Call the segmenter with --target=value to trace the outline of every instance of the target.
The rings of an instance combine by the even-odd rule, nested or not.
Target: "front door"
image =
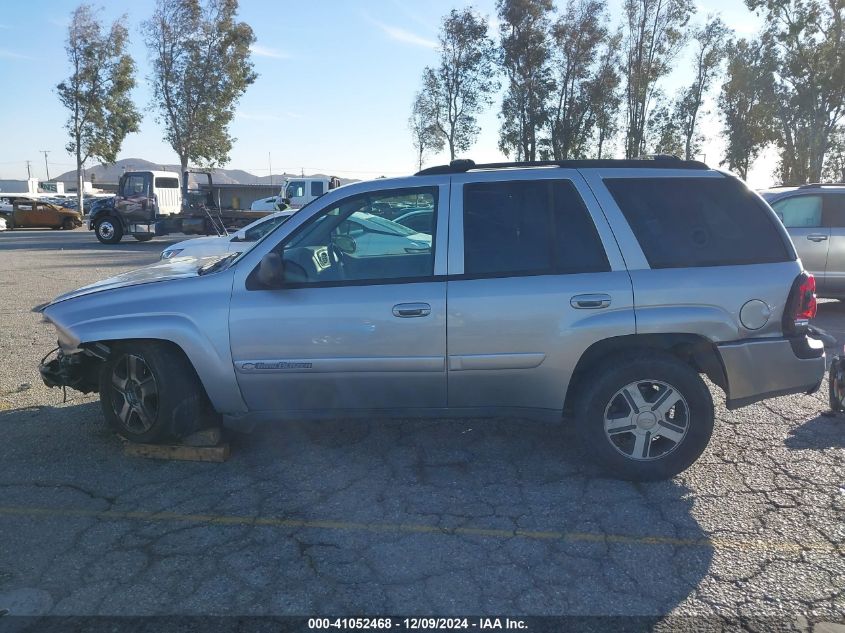
[[[253,411],[383,410],[442,407],[446,406],[446,254],[433,234],[421,234],[385,218],[381,209],[425,205],[443,221],[443,237],[448,209],[447,186],[434,184],[403,189],[389,189],[345,197],[320,209],[271,248],[283,257],[286,280],[281,288],[267,288],[258,283],[256,266],[236,276],[230,311],[230,342],[237,378],[247,405]]]
[[[470,173],[453,177],[449,236],[448,331],[448,397],[450,407],[473,409],[501,408],[538,409],[561,412],[568,383],[577,360],[591,344],[609,337],[635,333],[632,284],[608,225],[581,175],[575,170],[555,169],[511,173],[505,182],[503,173]]]

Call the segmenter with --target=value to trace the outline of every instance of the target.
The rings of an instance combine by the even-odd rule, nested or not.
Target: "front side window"
[[[142,195],[146,194],[146,177],[143,175],[132,175],[127,177],[124,183],[123,194],[124,197],[130,197]]]
[[[609,266],[604,249],[591,217],[574,184],[568,180],[536,180],[474,183],[464,185],[463,196],[464,248],[464,274],[484,276],[585,273],[607,271]]]
[[[298,230],[281,248],[285,269],[285,285],[310,285],[319,283],[342,284],[346,282],[417,280],[434,276],[434,247],[432,235],[420,233],[387,218],[386,210],[412,205],[426,207],[436,215],[437,201],[437,187],[421,188],[381,191],[349,197],[324,211]]]
[[[809,228],[822,226],[822,197],[818,195],[804,195],[778,200],[771,205],[786,228]]]
[[[739,181],[732,178],[609,178],[604,182],[631,228],[652,269],[738,265],[790,261],[790,251],[769,209]]]
[[[287,198],[297,198],[305,196],[305,182],[301,181],[293,181],[288,184],[287,189]]]

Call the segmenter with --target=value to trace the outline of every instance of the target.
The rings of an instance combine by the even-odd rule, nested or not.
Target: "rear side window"
[[[311,196],[319,196],[323,195],[324,191],[324,183],[321,181],[311,181]]]
[[[572,182],[567,180],[539,180],[474,183],[464,185],[463,193],[464,247],[464,274],[469,275],[500,275],[597,272],[609,270],[608,260],[590,215]]]
[[[742,183],[730,178],[628,178],[622,179],[605,179],[605,183],[632,229],[652,269],[733,265],[790,261],[791,255],[770,211]]]
[[[824,225],[833,228],[841,228],[845,227],[845,192],[840,193],[829,193],[824,196],[823,207]]]

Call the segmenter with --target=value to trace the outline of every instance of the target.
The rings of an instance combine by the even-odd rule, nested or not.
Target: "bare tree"
[[[458,151],[466,151],[474,142],[479,132],[476,118],[483,108],[493,103],[491,94],[498,88],[495,77],[495,46],[488,34],[487,20],[468,7],[462,10],[453,9],[444,19],[439,39],[440,62],[437,68],[426,68],[423,74],[424,85],[428,85],[433,99],[437,132],[449,148],[450,158],[454,160]]]
[[[502,120],[499,147],[506,156],[516,155],[517,160],[536,160],[540,140],[538,136],[547,119],[547,101],[554,84],[549,66],[549,15],[553,9],[552,0],[497,0],[497,8],[500,21],[501,49],[501,64],[507,79],[507,91],[503,101],[500,116]]]
[[[412,134],[412,141],[417,153],[418,163],[418,168],[422,170],[425,156],[430,151],[441,151],[445,145],[445,140],[438,130],[437,126],[434,79],[433,73],[428,72],[424,77],[423,87],[415,96],[409,121],[409,128]]]
[[[183,173],[193,159],[211,164],[226,164],[234,140],[228,130],[238,100],[256,78],[250,58],[250,46],[255,40],[251,26],[237,20],[238,0],[158,0],[153,17],[142,25],[153,68],[150,79],[154,93],[153,106],[159,111],[159,120],[165,127],[165,139],[178,155]]]
[[[73,11],[65,47],[72,69],[71,76],[57,85],[57,93],[62,104],[71,111],[66,126],[70,138],[66,150],[75,156],[77,179],[77,208],[81,214],[84,210],[84,163],[90,158],[97,158],[106,163],[114,163],[125,136],[139,129],[140,116],[131,99],[130,92],[135,85],[133,60],[126,50],[128,39],[125,15],[115,21],[107,31],[99,21],[91,5],[83,4]]]
[[[686,43],[685,28],[694,9],[694,0],[624,0],[624,55],[626,82],[625,94],[626,100],[626,140],[625,147],[626,157],[632,158],[644,153],[647,125],[658,81],[671,71],[671,64]]]

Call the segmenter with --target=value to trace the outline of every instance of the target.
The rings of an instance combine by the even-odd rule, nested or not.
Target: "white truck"
[[[298,209],[327,192],[340,186],[340,180],[336,177],[302,177],[300,178],[289,178],[284,181],[278,195],[256,201],[251,206],[252,211],[274,211],[286,208]]]
[[[147,241],[158,235],[177,233],[204,235],[221,234],[233,229],[237,230],[266,215],[270,211],[236,210],[221,210],[214,198],[211,174],[204,171],[188,170],[181,179],[179,173],[162,171],[133,171],[124,173],[119,182],[117,195],[97,206],[92,206],[88,216],[88,227],[95,232],[97,239],[103,244],[114,244],[121,241],[123,235],[131,235],[139,241]],[[190,173],[206,177],[209,187],[205,190],[187,188]]]

